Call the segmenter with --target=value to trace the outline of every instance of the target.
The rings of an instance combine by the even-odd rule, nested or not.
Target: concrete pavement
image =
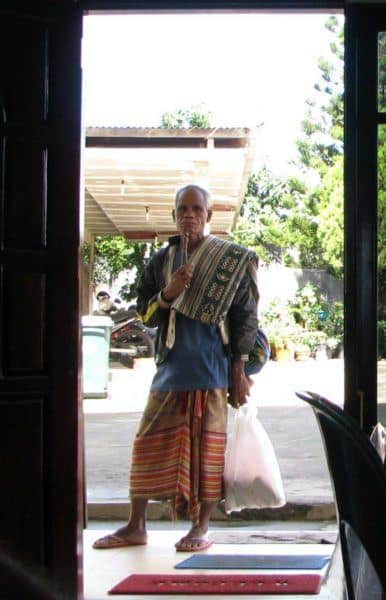
[[[307,389],[320,393],[339,404],[343,402],[343,359],[316,361],[312,359],[304,362],[269,362],[260,374],[256,375],[251,401],[258,406],[260,418],[272,441],[277,455],[283,479],[287,502],[285,507],[273,510],[243,511],[240,516],[244,519],[315,520],[334,520],[335,514],[331,485],[319,432],[311,409],[295,396],[295,391]],[[90,518],[125,519],[128,514],[128,483],[129,461],[134,435],[146,400],[149,383],[154,372],[154,364],[152,358],[136,361],[135,369],[117,368],[110,369],[109,399],[84,400],[86,451],[86,469],[88,510]],[[166,503],[156,502],[150,505],[149,518],[168,519],[170,514]],[[227,518],[221,504],[214,518],[218,520]],[[239,514],[231,517],[240,518]]]
[[[252,389],[252,400],[258,407],[267,406],[302,406],[305,404],[296,398],[295,391],[302,389],[309,389],[318,392],[331,400],[341,405],[343,401],[343,360],[339,359],[318,361],[311,359],[305,361],[285,361],[281,362],[269,361],[261,372],[253,377],[255,383]],[[146,402],[149,384],[155,371],[154,360],[151,358],[136,360],[134,369],[125,368],[118,365],[109,369],[109,399],[84,399],[84,414],[141,412]]]

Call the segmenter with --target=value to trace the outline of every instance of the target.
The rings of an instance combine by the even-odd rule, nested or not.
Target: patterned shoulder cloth
[[[171,305],[166,341],[166,346],[172,349],[175,339],[175,326],[176,312],[205,323],[218,325],[224,342],[228,342],[227,323],[226,317],[241,280],[247,271],[250,275],[253,293],[258,300],[257,274],[258,258],[255,253],[240,245],[209,235],[192,255],[191,261],[194,271],[194,276],[190,287],[185,290]],[[249,355],[249,359],[245,365],[245,371],[247,375],[257,374],[270,358],[271,351],[268,339],[259,327],[254,345]],[[164,268],[164,278],[166,283],[170,280],[176,247],[169,248],[169,256]]]
[[[255,253],[237,244],[208,235],[192,256],[191,261],[194,275],[191,285],[179,296],[172,302],[166,343],[167,347],[172,348],[175,340],[175,316],[177,311],[185,316],[209,324],[217,324],[223,330],[227,313],[231,305],[243,275],[248,271],[251,277],[253,293],[258,297],[257,282],[257,273],[258,259]],[[171,267],[175,252],[170,252],[168,261],[165,267],[165,278],[167,283],[171,275]]]

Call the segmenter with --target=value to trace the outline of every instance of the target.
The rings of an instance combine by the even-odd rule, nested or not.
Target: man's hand
[[[253,380],[245,374],[244,365],[245,365],[244,361],[238,360],[233,362],[232,363],[232,370],[231,377],[232,385],[229,394],[229,403],[235,408],[247,403],[250,393],[250,389],[253,384]]]
[[[192,279],[193,273],[193,268],[191,264],[187,263],[178,268],[173,274],[169,283],[163,290],[163,294],[162,294],[166,301],[172,301],[180,295],[183,291],[189,287]]]

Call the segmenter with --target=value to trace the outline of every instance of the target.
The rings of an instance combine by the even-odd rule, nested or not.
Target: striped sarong
[[[223,477],[226,436],[227,403],[226,390],[215,389],[204,391],[189,391],[151,392],[134,442],[130,478],[130,494],[132,498],[163,499],[171,499],[173,514],[181,513],[186,506],[193,524],[198,521],[200,502],[217,503],[223,496]]]

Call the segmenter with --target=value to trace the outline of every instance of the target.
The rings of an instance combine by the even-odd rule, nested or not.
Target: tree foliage
[[[94,285],[106,283],[110,288],[121,271],[127,268],[130,259],[131,249],[128,242],[124,236],[116,236],[104,235],[95,237],[95,253],[93,279]]]
[[[302,124],[302,136],[297,143],[301,168],[307,173],[312,173],[318,182],[309,192],[313,202],[317,224],[316,235],[322,254],[321,264],[326,265],[326,269],[338,278],[343,278],[343,200],[344,196],[343,179],[344,100],[343,96],[344,40],[343,26],[334,15],[327,19],[325,26],[330,38],[330,55],[318,60],[320,79],[314,86],[314,97],[307,101],[308,109]]]
[[[317,235],[320,247],[323,248],[324,262],[328,265],[327,270],[339,278],[343,278],[343,244],[344,230],[343,217],[344,213],[343,208],[343,156],[338,156],[334,163],[325,173],[322,181],[322,185],[318,188],[316,195],[318,200],[318,222]]]
[[[204,104],[200,104],[185,108],[178,108],[171,112],[165,112],[161,117],[161,128],[192,128],[196,127],[201,128],[207,128],[211,127],[211,120],[212,116]]]
[[[144,267],[145,262],[160,245],[156,243],[132,242],[128,240],[123,236],[118,235],[114,236],[108,235],[97,236],[95,240],[95,254],[93,276],[93,285],[106,284],[110,289],[122,272],[126,272],[126,280],[123,284],[119,292],[120,297],[127,301],[136,297],[136,289],[139,277]]]
[[[314,86],[315,93],[313,97],[307,100],[308,109],[302,123],[302,136],[297,142],[300,161],[304,168],[317,170],[321,175],[329,167],[333,166],[336,158],[343,153],[344,119],[343,90],[343,28],[335,16],[330,16],[327,20],[325,26],[331,38],[330,47],[330,57],[319,58],[318,65],[321,79]]]
[[[137,289],[140,277],[144,269],[146,263],[151,257],[163,244],[159,242],[155,241],[150,243],[130,243],[132,251],[131,257],[130,266],[126,275],[126,280],[122,285],[119,292],[120,297],[127,301],[134,299],[137,295]]]
[[[307,100],[307,111],[302,124],[302,137],[297,143],[301,172],[308,177],[304,181],[314,180],[315,184],[305,183],[298,178],[283,178],[275,176],[265,167],[251,176],[235,235],[238,241],[254,248],[264,262],[280,261],[284,265],[306,268],[323,268],[338,277],[343,276],[343,106],[343,28],[333,15],[326,21],[326,29],[331,37],[329,57],[320,58],[318,62],[320,81],[315,84],[314,98]]]
[[[253,174],[249,179],[247,191],[238,222],[234,235],[237,242],[253,248],[265,263],[280,262],[288,266],[303,267],[313,267],[320,264],[322,260],[320,247],[316,234],[317,226],[315,209],[312,199],[308,196],[306,184],[296,178],[283,178],[275,176],[267,167],[263,167],[259,172]]]

